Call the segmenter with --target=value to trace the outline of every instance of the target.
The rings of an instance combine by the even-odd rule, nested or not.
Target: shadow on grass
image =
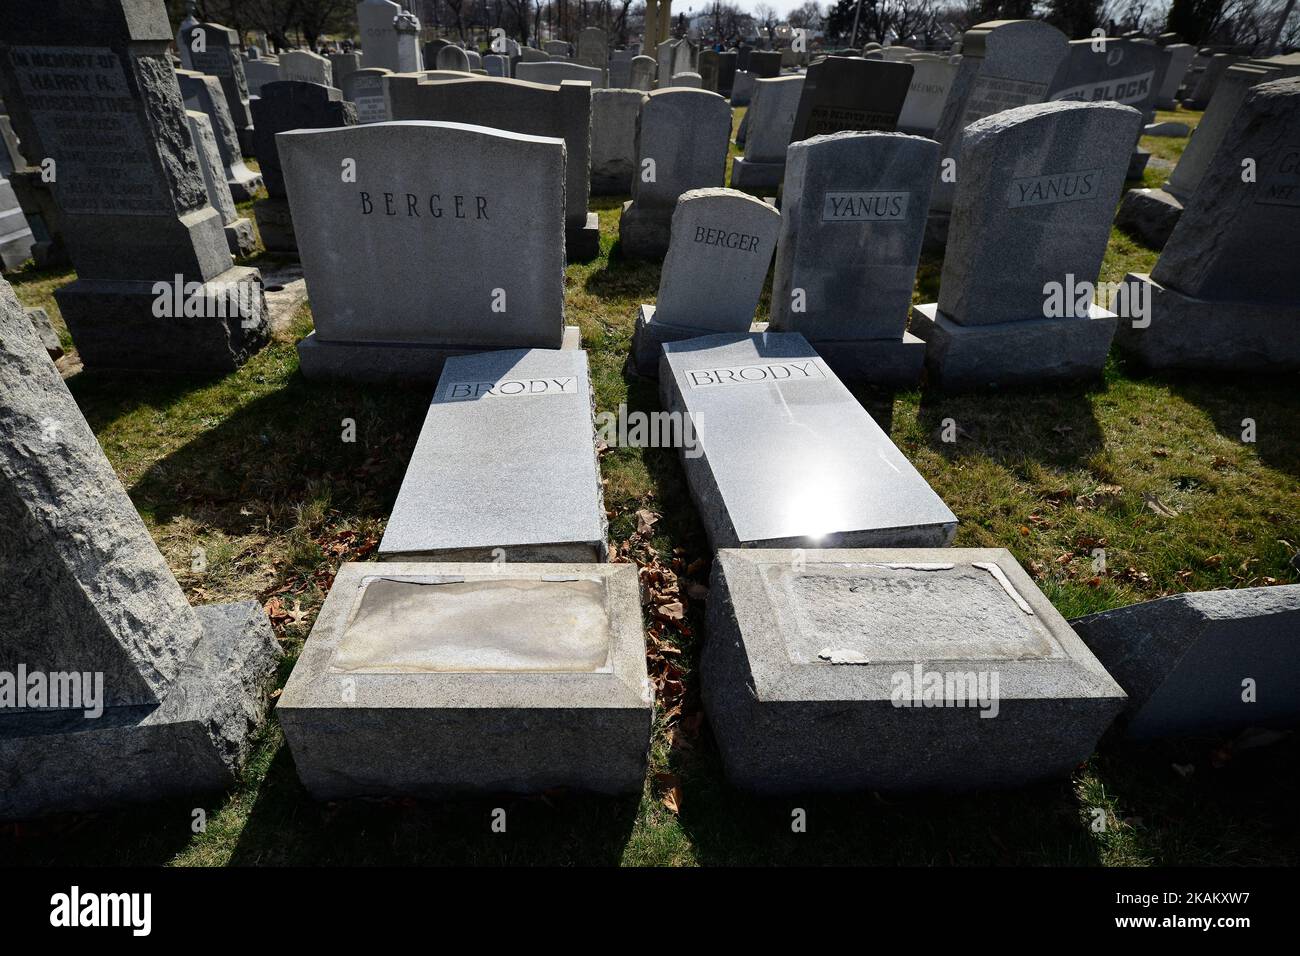
[[[1168,377],[1167,383],[1174,394],[1203,411],[1212,420],[1215,430],[1222,436],[1235,442],[1243,441],[1251,422],[1254,430],[1253,449],[1264,464],[1293,477],[1300,477],[1300,394],[1297,390],[1298,378],[1297,374],[1263,375],[1212,375],[1208,373],[1185,373]]]
[[[229,861],[231,865],[542,864],[617,865],[635,822],[639,796],[616,798],[564,793],[539,797],[507,795],[450,801],[356,799],[324,804],[315,803],[299,783],[287,745],[279,748]],[[493,832],[494,811],[505,810],[505,833]]]

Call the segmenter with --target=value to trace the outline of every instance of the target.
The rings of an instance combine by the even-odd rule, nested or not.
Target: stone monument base
[[[566,226],[565,243],[567,262],[582,262],[589,261],[599,255],[599,218],[597,212],[589,212],[582,228],[571,228]]]
[[[1116,216],[1115,224],[1153,249],[1161,250],[1167,242],[1182,213],[1183,205],[1174,196],[1162,189],[1134,189],[1125,193]]]
[[[489,351],[480,345],[444,345],[440,346],[385,342],[337,342],[322,340],[314,330],[297,344],[301,371],[304,377],[310,380],[380,383],[404,383],[436,385],[446,359],[453,356]],[[565,326],[559,348],[575,349],[580,347],[580,332],[578,326]]]
[[[629,201],[623,205],[619,226],[619,238],[622,255],[626,258],[662,260],[666,254],[670,243],[672,215],[676,208],[646,210]]]
[[[191,372],[224,372],[238,368],[269,341],[269,329],[260,271],[250,267],[232,267],[192,291],[171,281],[78,279],[54,293],[83,364],[88,368],[120,368]]]
[[[239,257],[251,255],[256,251],[256,237],[252,221],[246,218],[239,218],[224,226],[224,230],[228,247],[232,255]]]
[[[233,175],[226,180],[235,202],[245,202],[253,199],[257,191],[263,188],[263,181],[261,175],[251,170],[242,161],[232,168]]]
[[[1150,325],[1135,329],[1130,321],[1120,322],[1115,339],[1116,345],[1148,368],[1253,372],[1286,372],[1300,370],[1300,308],[1275,304],[1211,301],[1193,298],[1161,285],[1144,274],[1128,274],[1125,284],[1145,286],[1140,292],[1130,294],[1129,301],[1143,302],[1149,294]]]
[[[458,793],[534,793],[560,787],[614,794],[642,792],[655,698],[647,678],[636,567],[625,564],[546,564],[422,563],[395,565],[344,563],[339,572],[276,708],[301,781],[317,800],[393,795],[435,797]]]
[[[629,358],[629,369],[635,373],[649,379],[657,379],[663,343],[719,334],[718,330],[700,329],[655,320],[656,305],[642,304],[638,308]],[[758,325],[751,325],[749,331],[763,331]]]
[[[255,202],[253,209],[263,247],[268,252],[297,256],[298,249],[288,202],[283,199],[266,198]]]
[[[731,189],[766,189],[778,187],[782,182],[785,170],[785,162],[771,163],[764,163],[748,161],[743,156],[734,158],[732,165]]]
[[[86,718],[83,711],[29,711],[5,713],[0,721],[0,819],[23,819],[56,812],[83,812],[109,806],[224,790],[234,784],[266,714],[267,695],[281,653],[269,623],[256,601],[196,607],[203,634],[164,700],[155,705],[108,707],[98,718]]]
[[[911,333],[905,331],[899,340],[809,340],[812,346],[838,377],[847,382],[868,384],[894,388],[911,388],[920,384],[926,353],[926,343]]]
[[[1117,315],[1091,303],[1088,318],[1044,318],[984,325],[960,325],[938,311],[937,302],[912,306],[911,332],[926,342],[926,364],[929,383],[944,389],[959,390],[1090,378],[1101,375],[1118,321]]]

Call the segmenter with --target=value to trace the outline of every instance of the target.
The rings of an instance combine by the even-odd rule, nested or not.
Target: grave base
[[[238,368],[269,341],[269,329],[260,271],[250,267],[233,267],[204,283],[202,311],[210,317],[155,317],[154,310],[160,297],[151,281],[88,280],[79,279],[54,293],[83,364],[88,368],[120,368],[191,372],[224,372]],[[185,297],[181,303],[197,301],[197,297]]]
[[[356,342],[334,342],[322,340],[314,330],[297,344],[301,372],[308,380],[376,383],[408,383],[435,386],[446,359],[453,356],[490,351],[479,345],[453,346],[428,346],[410,343]],[[578,326],[565,326],[559,348],[570,349],[581,347]]]
[[[228,789],[235,781],[266,713],[267,695],[281,653],[269,623],[256,601],[196,607],[203,634],[163,701],[156,705],[106,708],[99,718],[86,718],[81,711],[8,713],[0,718],[0,819],[24,819],[49,813],[90,811],[104,807]]]
[[[1066,778],[1088,755],[1125,702],[1124,694],[1008,552],[1002,549],[887,549],[842,551],[813,549],[801,551],[720,550],[713,565],[701,675],[704,703],[728,779],[739,788],[769,794],[862,791],[961,790],[1014,787],[1049,778]],[[924,623],[916,622],[917,607],[924,607]]]
[[[226,180],[235,202],[244,202],[253,199],[256,192],[264,187],[261,175],[252,171],[241,161],[231,169],[232,176]]]
[[[667,252],[670,242],[673,208],[647,210],[629,201],[623,205],[619,226],[620,249],[623,257],[638,259],[663,259]]]
[[[612,794],[641,792],[644,783],[653,709],[653,693],[646,676],[638,579],[632,565],[419,563],[401,565],[343,564],[276,708],[302,784],[320,801],[363,796],[442,796],[458,793],[534,793],[561,787]],[[367,591],[381,575],[385,583],[424,585],[420,590],[388,588],[395,600]],[[430,619],[455,621],[456,636],[440,642]],[[392,640],[388,634],[409,632],[420,637]],[[383,621],[372,630],[366,620]]]
[[[1149,151],[1139,148],[1131,154],[1128,168],[1126,172],[1126,182],[1132,182],[1141,181],[1151,156]]]
[[[253,209],[263,247],[268,252],[297,256],[298,250],[291,214],[287,200],[282,199],[266,198],[255,203]]]
[[[733,159],[730,188],[739,189],[765,189],[778,187],[784,178],[785,162],[765,163],[747,161],[743,156]]]
[[[1101,374],[1118,321],[1117,315],[1091,303],[1089,318],[1063,318],[1031,319],[987,325],[960,325],[938,311],[937,302],[913,306],[911,331],[926,342],[926,362],[929,384],[945,389],[954,390],[1093,378]]]
[[[1300,370],[1300,308],[1273,304],[1214,301],[1193,298],[1161,285],[1144,274],[1129,274],[1124,282],[1147,287],[1137,294],[1150,296],[1150,326],[1134,329],[1131,322],[1121,322],[1115,338],[1116,345],[1148,368],[1253,372],[1284,372]],[[1130,293],[1129,301],[1144,301]]]
[[[566,245],[566,261],[571,262],[582,262],[589,261],[599,255],[599,225],[598,214],[590,211],[582,228],[572,228],[566,227],[565,241]]]
[[[1115,224],[1155,250],[1163,249],[1175,227],[1183,209],[1182,204],[1172,195],[1161,189],[1134,189],[1125,193],[1116,216]]]
[[[655,321],[656,305],[642,304],[638,308],[629,358],[630,370],[647,379],[657,379],[663,343],[719,334],[719,330],[705,330]],[[752,325],[748,331],[762,331],[765,326]]]
[[[239,257],[251,255],[256,251],[256,238],[252,222],[246,218],[239,218],[223,227],[228,247],[232,255]]]
[[[897,388],[911,388],[920,384],[925,359],[926,343],[912,333],[904,332],[900,340],[809,340],[813,347],[832,370],[844,381]]]

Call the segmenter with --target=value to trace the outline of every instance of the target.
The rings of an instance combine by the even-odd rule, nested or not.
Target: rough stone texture
[[[63,351],[59,337],[46,310],[39,307],[29,307],[24,310],[31,324],[32,328],[51,359],[57,359],[63,355]]]
[[[399,70],[398,37],[393,21],[402,11],[401,5],[391,0],[363,0],[355,6],[361,44],[362,66],[366,68],[383,68],[394,71]],[[425,55],[429,62],[434,62]],[[431,41],[437,43],[446,41]]]
[[[212,126],[224,171],[224,175],[233,199],[238,203],[253,198],[253,193],[262,186],[262,177],[247,167],[241,151],[238,132],[231,117],[218,78],[194,71],[175,71],[187,109],[199,110],[207,115]]]
[[[925,348],[903,344],[939,145],[928,139],[898,133],[846,132],[808,139],[790,146],[771,310],[771,331],[800,332],[841,377],[894,385],[918,382]],[[901,360],[911,359],[911,366],[889,362],[880,370],[860,366],[860,341],[877,340],[871,352],[879,354],[886,341],[894,344]],[[903,381],[893,377],[898,370],[909,373]]]
[[[604,87],[605,83],[605,75],[603,70],[576,63],[553,61],[527,63],[523,62],[519,63],[515,72],[516,79],[540,84],[557,85],[566,80],[591,82],[593,89]]]
[[[954,57],[915,56],[906,58],[914,70],[907,95],[898,119],[899,131],[931,137],[935,135],[960,61]]]
[[[1242,61],[1244,57],[1238,55],[1220,53],[1212,55],[1189,96],[1183,101],[1186,107],[1193,110],[1206,110],[1228,69]]]
[[[198,157],[210,203],[221,215],[230,253],[236,256],[251,255],[255,250],[256,244],[251,222],[239,216],[230,190],[226,182],[219,152],[209,119],[205,113],[198,111],[187,111],[187,117]]]
[[[704,702],[729,781],[744,789],[773,794],[863,790],[958,790],[1011,787],[1067,775],[1084,760],[1123,705],[1125,694],[1005,549],[721,550],[714,562],[708,604],[708,635],[701,667]],[[926,675],[947,675],[953,689],[924,701]]]
[[[1249,727],[1294,726],[1300,718],[1300,585],[1178,594],[1076,619],[1070,623],[1128,694],[1127,731],[1132,737],[1145,738],[1221,733]],[[1253,700],[1249,701],[1244,683],[1253,682]]]
[[[960,324],[991,324],[1043,316],[1044,283],[1073,274],[1077,281],[1092,281],[1098,273],[1128,160],[1128,135],[1141,126],[1141,116],[1135,109],[1105,103],[1047,103],[1009,110],[969,125],[962,148],[962,169],[939,296],[940,309]],[[1003,268],[1009,260],[1018,263],[1015,269]]]
[[[324,57],[306,50],[289,50],[281,53],[279,57],[279,80],[284,81],[310,82],[326,86],[335,86],[332,68],[329,60]]]
[[[390,70],[379,68],[365,68],[353,72],[344,79],[341,89],[344,99],[352,103],[356,109],[358,124],[364,124],[389,121],[390,120],[385,92],[385,77],[392,75]]]
[[[673,74],[669,85],[674,88],[703,89],[701,74],[691,71],[686,71]]]
[[[1151,248],[1158,250],[1163,248],[1177,223],[1184,207],[1178,199],[1162,189],[1143,188],[1130,190],[1125,193],[1115,218],[1115,225],[1134,236]]]
[[[726,100],[717,94],[702,90],[664,89],[648,94],[638,116],[636,136],[637,171],[632,180],[632,200],[623,207],[619,230],[623,255],[633,258],[661,258],[668,250],[672,217],[679,197],[688,190],[724,186],[732,110]],[[645,171],[647,159],[653,161],[653,178]]]
[[[802,336],[790,332],[744,335],[715,335],[664,344],[659,376],[662,407],[690,415],[698,442],[694,452],[683,446],[681,457],[691,491],[713,547],[779,547],[944,546],[952,540],[957,519]]]
[[[501,351],[451,358],[446,363],[378,551],[382,560],[539,561],[605,561],[607,545],[606,520],[594,438],[591,389],[586,351],[534,349]]]
[[[558,87],[484,76],[435,83],[408,76],[393,76],[387,82],[390,109],[393,120],[428,120],[474,124],[531,136],[563,138],[567,153],[565,193],[565,243],[570,262],[594,257],[599,252],[599,229],[596,215],[587,212],[590,183],[591,111],[592,89],[587,82],[562,81]]]
[[[344,100],[340,90],[311,83],[288,81],[280,81],[264,85],[261,95],[253,105],[255,124],[254,150],[270,199],[284,199],[287,195],[277,145],[277,134],[288,130],[311,129],[327,129],[355,125],[357,121],[356,107]]]
[[[1193,45],[1182,43],[1172,43],[1162,48],[1167,60],[1162,82],[1157,92],[1155,103],[1157,109],[1174,110],[1177,105],[1176,97],[1189,68],[1196,50]]]
[[[961,59],[934,136],[941,146],[940,157],[956,160],[959,171],[963,165],[960,159],[963,131],[974,121],[1007,109],[1041,102],[1045,99],[1050,85],[1068,52],[1068,38],[1048,23],[1032,20],[1000,20],[981,23],[963,33]],[[951,208],[957,186],[938,177],[932,195],[932,208],[941,220]],[[958,183],[964,178],[964,173],[958,173]]]
[[[1120,323],[1115,314],[1093,303],[1086,317],[1032,318],[991,325],[962,325],[950,320],[935,303],[913,305],[910,331],[926,343],[925,361],[929,383],[950,391],[1036,384],[1092,378],[1099,376]]]
[[[447,354],[503,348],[560,348],[563,329],[565,147],[562,140],[452,123],[409,121],[326,130],[299,130],[279,134],[279,145],[313,311],[315,332],[299,345],[304,375],[339,374],[345,378],[410,377],[433,383]],[[353,371],[348,364],[355,347],[391,353],[389,375],[367,359]],[[344,157],[356,159],[356,182],[342,182],[339,174]]]
[[[250,107],[250,96],[242,58],[239,54],[240,41],[236,31],[222,25],[208,22],[195,24],[188,31],[182,31],[181,41],[190,51],[189,69],[218,77],[225,95],[228,107],[242,144],[246,150],[251,144],[251,130],[253,119]],[[206,50],[202,52],[193,50],[193,36],[196,31],[202,31]],[[165,11],[155,8],[147,16],[163,16]]]
[[[606,793],[639,793],[644,783],[655,695],[647,677],[637,574],[633,565],[412,563],[400,567],[346,562],[341,568],[276,708],[300,778],[315,798],[325,800],[362,796],[439,796],[461,792],[539,792],[562,787]]]
[[[800,102],[804,79],[800,76],[754,80],[750,107],[744,119],[747,127],[744,139],[745,155],[733,160],[731,184],[737,189],[772,188],[780,185],[785,173],[786,155]]]
[[[593,91],[592,104],[591,167],[591,195],[629,195],[636,164],[635,141],[637,117],[645,97],[641,91],[629,89],[602,89]]]
[[[648,92],[654,89],[657,64],[653,57],[645,56],[637,56],[632,59],[630,69],[629,84],[631,88]]]
[[[810,66],[805,77],[790,140],[795,142],[815,136],[850,130],[894,130],[912,79],[913,69],[909,63],[864,60],[845,57],[829,56]]]

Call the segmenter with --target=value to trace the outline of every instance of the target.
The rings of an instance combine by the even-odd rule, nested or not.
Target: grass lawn
[[[620,555],[676,571],[689,612],[679,625],[648,614],[650,667],[661,695],[647,783],[642,796],[620,801],[564,795],[442,803],[390,800],[317,805],[304,794],[273,716],[240,787],[231,793],[125,811],[0,827],[0,860],[15,862],[222,864],[431,862],[687,864],[803,862],[909,864],[1294,864],[1300,862],[1300,745],[1294,737],[1268,746],[1218,739],[1138,746],[1108,737],[1070,779],[1006,793],[918,798],[863,796],[793,800],[755,799],[729,789],[699,707],[697,674],[709,553],[674,451],[615,448],[601,459],[612,537]],[[1300,418],[1294,378],[1149,377],[1112,356],[1103,381],[1084,386],[953,396],[921,390],[888,395],[861,390],[858,396],[960,519],[957,546],[1007,546],[1066,617],[1189,590],[1295,583],[1300,542]],[[294,343],[311,328],[306,307],[290,329],[233,375],[210,379],[107,373],[73,375],[68,384],[193,604],[256,598],[266,606],[286,651],[281,686],[342,561],[372,558],[428,404],[430,390],[310,386],[300,377]],[[621,198],[594,199],[602,230],[602,256],[567,269],[566,308],[589,353],[598,410],[659,408],[654,386],[623,375],[636,306],[655,298],[660,267],[612,257]],[[1100,278],[1150,270],[1156,254],[1114,233]],[[22,301],[52,307],[52,290],[73,276],[27,272],[13,278]],[[918,275],[917,301],[934,300],[941,264],[926,258]],[[507,808],[507,833],[489,830],[494,807]],[[791,833],[793,808],[807,811],[808,832]],[[939,440],[947,417],[958,425],[955,444]],[[660,516],[649,531],[638,532],[638,511]],[[344,418],[356,422],[356,442],[342,442]],[[1106,549],[1107,570],[1094,571],[1092,552]],[[1242,442],[1244,419],[1255,421],[1256,441]],[[191,571],[196,548],[206,555],[206,571]],[[206,827],[195,833],[194,808],[205,808]]]

